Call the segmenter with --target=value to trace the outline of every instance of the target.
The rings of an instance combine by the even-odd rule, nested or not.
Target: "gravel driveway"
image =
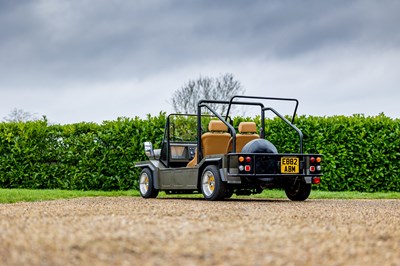
[[[210,202],[199,199],[146,199],[126,197],[104,198],[99,197],[29,203],[0,204],[0,265],[7,265],[270,265],[400,265],[400,200],[308,200],[304,202],[293,202],[285,200],[234,199],[222,202]]]

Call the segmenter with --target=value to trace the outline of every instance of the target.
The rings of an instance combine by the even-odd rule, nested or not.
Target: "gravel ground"
[[[400,200],[308,200],[304,202],[293,202],[286,200],[237,199],[221,202],[210,202],[198,199],[149,199],[124,197],[114,198],[103,197],[28,203],[0,204],[0,265],[213,265],[400,265]]]

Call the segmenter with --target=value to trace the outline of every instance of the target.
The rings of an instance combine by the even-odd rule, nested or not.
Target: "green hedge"
[[[143,142],[147,140],[156,143],[162,142],[165,120],[165,115],[161,114],[157,117],[149,117],[145,120],[140,119],[120,118],[116,121],[105,121],[100,125],[92,123],[83,123],[67,125],[48,125],[47,121],[40,121],[21,123],[0,123],[0,188],[53,188],[87,190],[124,190],[136,187],[138,171],[134,166],[134,161],[146,159],[143,150]]]
[[[53,188],[87,190],[121,190],[137,188],[138,169],[134,168],[134,161],[146,160],[143,149],[143,141],[151,141],[158,147],[162,139],[166,117],[163,112],[158,116],[149,116],[145,119],[135,118],[120,118],[115,121],[106,121],[101,124],[89,123],[82,123],[66,125],[50,125],[45,121],[40,121],[21,123],[0,123],[0,188]],[[359,116],[349,117],[340,116],[330,117],[299,117],[295,124],[304,132],[304,152],[309,153],[324,153],[324,175],[319,190],[341,191],[350,190],[366,192],[387,191],[400,191],[400,120],[383,116],[369,117]],[[266,137],[277,147],[279,152],[298,152],[298,135],[280,120],[276,119],[267,120]],[[245,118],[236,118],[233,125],[237,126]]]
[[[318,189],[333,191],[356,191],[367,192],[400,191],[400,120],[388,118],[382,114],[375,117],[366,117],[359,115],[348,117],[343,116],[325,117],[299,117],[296,121],[297,127],[301,129],[304,135],[304,153],[320,153],[324,154],[323,163],[323,170],[324,176]],[[277,146],[279,152],[298,152],[298,137],[293,130],[288,131],[288,127],[277,118],[268,123],[266,134],[267,138]]]

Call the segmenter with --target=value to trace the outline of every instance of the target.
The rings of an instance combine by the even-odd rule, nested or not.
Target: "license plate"
[[[281,160],[281,173],[284,174],[292,174],[299,173],[299,158],[295,157],[282,157]]]

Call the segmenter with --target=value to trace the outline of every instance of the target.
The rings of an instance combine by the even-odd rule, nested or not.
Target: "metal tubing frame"
[[[292,101],[296,103],[292,118],[292,124],[294,124],[294,120],[296,115],[299,103],[300,102],[296,99],[292,98],[285,98],[269,97],[251,96],[236,95],[232,97],[229,102],[229,106],[228,108],[227,115],[228,117],[231,107],[231,106],[234,102],[235,104],[237,103],[233,101],[235,98],[250,99],[266,100],[281,101]]]
[[[202,153],[201,140],[202,133],[201,124],[201,117],[203,116],[201,113],[201,108],[205,107],[220,120],[230,129],[233,140],[232,145],[232,152],[235,153],[236,151],[236,132],[233,127],[227,122],[232,105],[247,105],[260,106],[261,110],[261,118],[260,137],[264,139],[265,137],[265,111],[271,111],[280,118],[287,124],[291,127],[299,134],[300,144],[299,143],[300,153],[303,153],[303,135],[301,131],[294,125],[294,121],[298,107],[299,103],[297,99],[289,98],[264,97],[254,96],[250,96],[234,95],[229,101],[211,100],[201,100],[198,102],[197,115],[197,163],[199,163],[203,157]],[[292,101],[296,103],[291,122],[288,120],[274,109],[270,107],[264,107],[264,104],[260,102],[250,102],[234,101],[235,98],[248,99],[264,100],[287,101]],[[166,137],[167,145],[167,163],[166,167],[169,167],[169,158],[170,154],[169,150],[170,142],[170,116],[174,115],[195,116],[197,114],[179,114],[176,113],[168,115],[167,120],[165,131],[164,140]],[[222,104],[228,104],[227,112],[225,118],[224,118],[208,105],[209,103]]]
[[[199,101],[198,105],[197,124],[198,128],[197,129],[198,138],[197,143],[197,164],[201,161],[203,157],[201,143],[201,138],[202,134],[201,129],[201,117],[202,117],[201,113],[201,109],[202,107],[206,107],[210,111],[220,120],[230,129],[232,137],[235,139],[232,146],[234,151],[236,152],[236,132],[232,125],[229,124],[226,120],[203,101]],[[219,102],[214,101],[217,103]]]
[[[270,107],[267,107],[263,109],[264,113],[266,111],[270,111],[272,112],[280,118],[287,124],[297,132],[299,136],[299,153],[303,154],[303,134],[300,129],[299,129],[293,124],[289,121],[283,116],[275,110],[274,109]]]

